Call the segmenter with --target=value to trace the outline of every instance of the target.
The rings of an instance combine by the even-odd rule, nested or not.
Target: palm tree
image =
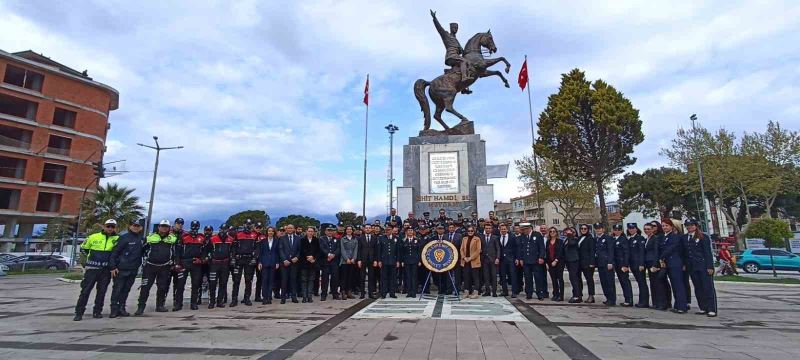
[[[116,219],[118,231],[123,231],[132,222],[137,218],[143,216],[144,207],[139,204],[139,197],[131,195],[136,189],[130,189],[110,183],[98,188],[96,193],[93,199],[86,198],[82,207],[84,220],[82,226],[86,229],[95,229],[107,219]]]

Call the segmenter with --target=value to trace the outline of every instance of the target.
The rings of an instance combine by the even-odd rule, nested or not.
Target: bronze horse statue
[[[460,69],[452,67],[430,82],[419,78],[414,84],[414,94],[420,104],[424,117],[424,131],[430,130],[431,121],[430,107],[425,92],[425,88],[430,86],[428,94],[436,106],[436,110],[433,116],[446,130],[451,129],[441,118],[442,112],[446,111],[456,116],[461,120],[458,125],[467,124],[469,120],[453,108],[453,103],[457,94],[467,88],[479,78],[491,76],[499,76],[507,89],[510,85],[500,71],[488,70],[488,68],[502,61],[506,65],[505,72],[510,72],[510,64],[504,57],[492,58],[484,58],[482,48],[488,49],[488,56],[497,51],[491,32],[487,31],[483,33],[478,33],[468,40],[464,49],[463,56],[467,63],[467,68],[473,78],[466,81],[462,80]]]

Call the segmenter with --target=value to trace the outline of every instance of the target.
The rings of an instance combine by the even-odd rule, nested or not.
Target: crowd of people
[[[91,234],[81,246],[85,270],[73,320],[82,320],[92,290],[96,289],[93,318],[102,318],[106,289],[113,279],[110,304],[110,318],[129,316],[125,304],[141,267],[142,279],[135,316],[144,314],[152,286],[156,286],[155,312],[167,312],[166,299],[171,284],[173,299],[172,311],[182,311],[186,285],[189,281],[190,308],[198,311],[204,289],[208,291],[208,309],[252,305],[251,300],[267,305],[274,300],[309,303],[316,297],[321,301],[359,298],[416,297],[420,292],[453,295],[469,298],[507,296],[515,298],[524,291],[526,299],[565,301],[564,274],[566,268],[572,291],[568,303],[595,302],[594,271],[598,272],[606,306],[617,306],[616,282],[622,288],[623,300],[620,305],[685,313],[689,311],[692,285],[701,315],[716,316],[716,296],[713,281],[714,268],[709,237],[698,229],[697,221],[686,220],[686,234],[682,233],[680,224],[670,219],[648,223],[640,230],[637,224],[614,225],[609,235],[601,223],[562,230],[498,219],[491,211],[487,219],[478,218],[475,212],[468,218],[448,219],[443,208],[435,219],[426,212],[419,220],[411,213],[403,220],[393,208],[384,222],[354,226],[322,224],[319,235],[317,227],[288,224],[278,229],[248,220],[240,228],[222,224],[215,232],[212,226],[201,227],[199,221],[192,221],[187,232],[183,219],[162,220],[152,234],[143,237],[144,218],[133,222],[122,236],[117,234],[117,222],[113,219],[106,220],[102,232]],[[422,264],[421,251],[426,244],[435,241],[450,241],[458,251],[458,263],[449,273],[432,273]],[[630,274],[638,285],[638,296],[635,302]]]

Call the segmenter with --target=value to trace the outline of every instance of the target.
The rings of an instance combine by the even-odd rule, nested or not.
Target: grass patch
[[[774,278],[766,279],[745,277],[732,275],[727,275],[725,276],[720,276],[714,277],[715,281],[737,282],[758,283],[764,283],[787,284],[800,284],[800,279],[792,278]]]
[[[31,270],[21,271],[10,271],[6,274],[13,276],[14,275],[27,275],[48,274],[62,274],[67,272],[69,270],[58,270],[36,269],[29,269]]]
[[[62,277],[65,279],[72,280],[82,280],[83,278],[83,273],[81,272],[71,272],[66,274]]]

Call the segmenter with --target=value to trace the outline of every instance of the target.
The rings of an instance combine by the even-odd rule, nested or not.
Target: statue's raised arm
[[[448,36],[450,34],[442,27],[438,20],[436,16],[436,12],[432,10],[430,10],[431,15],[433,19],[433,22],[438,32],[444,41]]]

